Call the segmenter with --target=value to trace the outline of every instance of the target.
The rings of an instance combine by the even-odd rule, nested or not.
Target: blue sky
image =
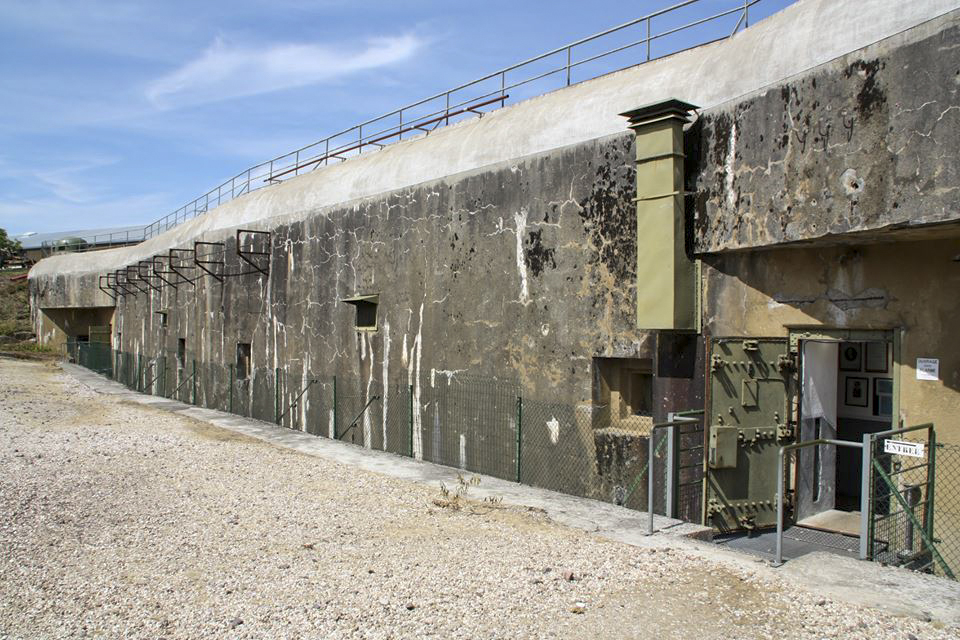
[[[221,3],[47,0],[4,0],[0,8],[0,226],[13,234],[150,223],[246,168],[403,105],[668,5],[670,0],[565,2],[487,0],[483,3],[427,0],[350,2],[345,0],[236,0]],[[726,22],[662,42],[665,48],[730,31]],[[736,4],[738,0],[705,0],[675,17],[684,20]],[[791,2],[787,0],[764,0],[752,11],[754,21]],[[609,63],[625,67],[641,54],[634,49]],[[553,78],[525,90],[531,95],[557,87]]]

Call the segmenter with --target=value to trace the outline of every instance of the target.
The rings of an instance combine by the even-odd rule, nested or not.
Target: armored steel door
[[[786,338],[716,338],[709,341],[710,362],[707,379],[706,444],[706,499],[704,503],[705,523],[725,532],[776,526],[776,497],[779,447],[793,439],[791,396],[795,367]]]

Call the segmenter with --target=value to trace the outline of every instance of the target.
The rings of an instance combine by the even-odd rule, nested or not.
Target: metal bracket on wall
[[[269,268],[272,245],[272,233],[268,231],[262,231],[246,229],[237,229],[236,234],[236,252],[239,258],[253,267],[256,271],[248,271],[243,273],[259,273],[265,275],[269,275]],[[257,238],[263,239],[266,250],[248,250],[243,249],[242,235],[248,235],[252,248],[257,249]]]
[[[178,274],[169,268],[170,256],[165,254],[159,254],[152,257],[153,274],[164,283],[171,286],[176,289],[178,284],[164,277],[166,275],[171,275],[175,276]],[[164,264],[163,260],[167,260],[167,264]]]
[[[116,302],[117,297],[113,289],[110,285],[108,281],[108,276],[100,275],[98,278],[98,288],[105,293],[112,299]]]
[[[117,276],[116,272],[108,272],[105,277],[107,286],[113,290],[116,295],[121,298],[125,295],[125,291],[117,285]]]
[[[139,291],[145,293],[149,293],[149,290],[142,287],[138,282],[140,280],[139,275],[138,267],[133,265],[125,267],[126,279],[127,283],[134,287]]]
[[[223,283],[224,279],[225,263],[225,247],[224,243],[219,243],[200,241],[194,241],[194,264],[206,273],[215,278],[218,282]],[[207,267],[207,265],[214,266],[219,265],[220,271],[218,272]],[[219,251],[216,249],[208,252],[204,247],[219,247]],[[219,259],[210,259],[208,258],[219,256]]]
[[[152,271],[152,260],[138,261],[137,268],[139,279],[147,284],[152,289],[156,291],[161,291],[161,287],[155,284],[154,283],[155,275]]]
[[[121,288],[125,294],[132,294],[135,298],[137,294],[137,288],[131,288],[127,275],[126,270],[122,269],[119,269],[114,272],[115,284]]]
[[[196,277],[192,278],[187,277],[181,270],[195,269],[195,265],[190,263],[184,264],[183,257],[188,255],[192,261],[195,254],[195,249],[188,249],[170,248],[168,256],[168,264],[171,271],[181,278],[185,282],[189,283],[195,286]]]

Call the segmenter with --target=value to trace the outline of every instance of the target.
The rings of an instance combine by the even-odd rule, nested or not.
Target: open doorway
[[[799,340],[797,344],[801,367],[801,381],[799,411],[799,442],[822,438],[861,442],[864,435],[889,429],[895,413],[894,374],[894,340],[891,332],[858,332],[854,335],[818,335]],[[797,460],[795,521],[799,526],[853,536],[859,535],[862,482],[861,449],[823,445],[801,449]]]

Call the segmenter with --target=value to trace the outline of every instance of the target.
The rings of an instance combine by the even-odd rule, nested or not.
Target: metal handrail
[[[186,382],[190,381],[196,374],[195,369],[191,374],[181,381],[181,383],[176,387],[172,393],[168,398],[173,399]]]
[[[347,428],[341,433],[336,435],[336,439],[341,439],[351,430],[356,427],[360,418],[365,412],[370,405],[376,400],[380,399],[380,395],[373,395],[367,402],[363,408],[357,416],[353,420]]]
[[[729,38],[750,25],[749,16],[751,7],[766,0],[727,0],[729,8],[659,32],[653,32],[652,21],[704,0],[684,0],[672,5],[487,74],[479,78],[367,120],[314,142],[251,167],[228,179],[186,205],[144,227],[142,234],[125,232],[123,243],[148,239],[244,194],[278,181],[280,175],[295,174],[328,165],[331,158],[345,160],[344,153],[362,154],[367,146],[384,147],[383,141],[388,138],[404,139],[402,135],[426,121],[437,126],[449,124],[451,118],[463,115],[470,110],[467,106],[494,96],[502,98],[491,102],[506,103],[508,90],[563,73],[563,86],[573,85],[572,71],[586,64],[635,47],[646,49],[631,66],[653,60],[652,43],[676,33],[739,13],[739,18]],[[643,38],[577,59],[573,53],[582,46],[639,25],[643,28]],[[549,58],[563,55],[563,64],[543,72],[534,72],[531,76],[509,82],[507,76]],[[428,113],[410,117],[411,112],[431,103],[439,106]],[[584,81],[622,68],[592,72]],[[87,251],[97,249],[95,241],[76,250]],[[694,47],[713,41],[702,39],[685,46]],[[499,78],[499,88],[480,88],[486,83],[495,83]],[[480,95],[462,95],[467,89],[478,89]],[[369,127],[382,122],[374,131]],[[108,242],[112,242],[114,233],[109,235]],[[683,49],[679,47],[669,54]]]
[[[306,385],[288,406],[279,416],[277,419],[278,425],[283,419],[288,414],[293,407],[297,405],[300,399],[309,389],[312,385],[320,381],[316,379],[309,379]]]
[[[162,372],[163,371],[158,372],[154,371],[154,376],[148,382],[144,383],[143,388],[144,393],[156,380],[158,380]],[[156,366],[159,356],[148,361],[147,365],[147,369],[149,369]]]
[[[869,505],[868,476],[866,471],[869,467],[870,452],[866,443],[868,436],[864,436],[864,442],[858,442],[829,439],[819,439],[789,444],[781,447],[778,453],[777,518],[776,551],[773,566],[783,566],[782,552],[785,481],[784,456],[787,451],[813,446],[827,445],[844,446],[861,449],[864,475],[862,479],[861,512],[860,559],[866,559],[867,528],[866,524],[869,517],[868,503]]]
[[[924,423],[911,427],[906,427],[868,434],[871,440],[875,440],[879,438],[886,438],[890,436],[922,430],[929,430],[934,428],[934,423]]]
[[[647,502],[648,520],[648,528],[647,535],[652,535],[654,531],[654,488],[653,475],[655,454],[660,447],[653,448],[654,434],[658,429],[670,429],[666,439],[668,448],[667,452],[668,474],[665,490],[665,514],[668,518],[673,516],[673,481],[674,439],[673,427],[699,422],[696,417],[704,414],[704,410],[688,410],[690,411],[672,412],[668,414],[668,421],[652,425],[648,442],[648,461],[647,466],[648,498]]]

